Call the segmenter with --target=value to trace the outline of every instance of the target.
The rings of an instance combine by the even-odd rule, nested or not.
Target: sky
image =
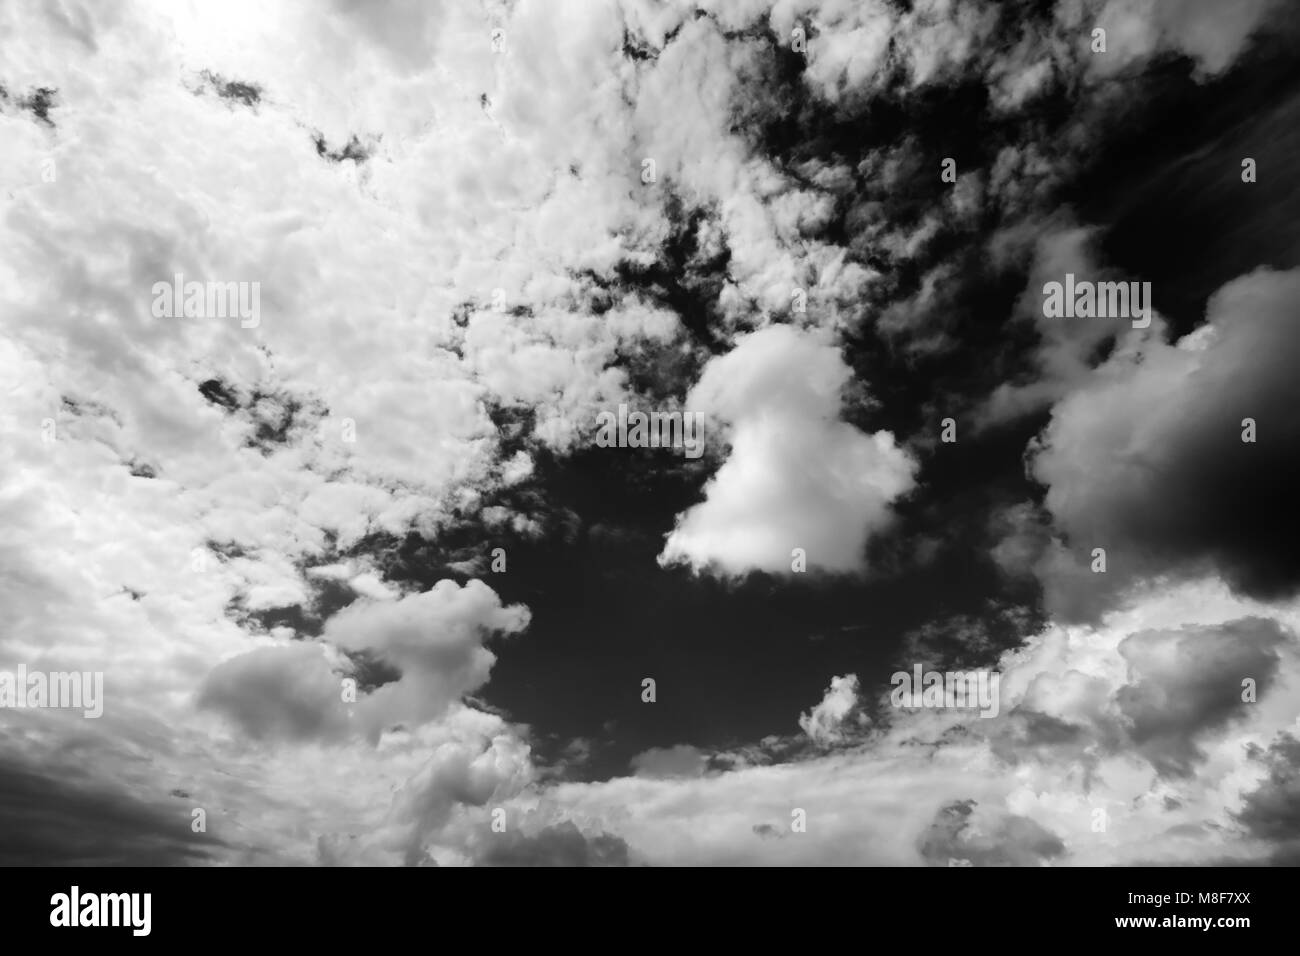
[[[1300,28],[1282,0],[798,0],[473,2],[0,0],[0,862],[10,865],[875,866],[1283,865],[1300,863],[1300,542],[1290,516],[1300,472],[1300,169]],[[703,451],[598,441],[599,422],[622,407],[698,421]],[[18,670],[102,677],[102,711],[19,704]],[[899,674],[981,674],[995,708],[898,698]],[[1131,314],[1048,314],[1047,287],[1069,283],[1132,283]],[[159,291],[196,281],[210,294],[191,309]],[[239,290],[221,309],[211,286]]]

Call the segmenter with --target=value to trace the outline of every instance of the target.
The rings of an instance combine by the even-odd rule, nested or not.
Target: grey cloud
[[[559,824],[546,827],[533,836],[508,831],[487,840],[477,860],[478,866],[521,866],[538,867],[552,866],[583,867],[628,866],[629,848],[622,838],[602,832],[590,837],[582,833],[572,821],[565,821]]]
[[[951,860],[966,861],[975,866],[1014,866],[1033,865],[1064,855],[1065,844],[1056,836],[1032,820],[1018,815],[981,810],[975,800],[960,800],[941,808],[920,841],[919,849],[923,858],[932,865],[947,866]]]
[[[1131,681],[1115,695],[1120,710],[1129,723],[1131,740],[1162,774],[1186,775],[1201,755],[1196,743],[1197,738],[1245,715],[1251,704],[1242,702],[1242,679],[1254,678],[1260,698],[1270,689],[1281,662],[1277,650],[1287,639],[1287,633],[1274,621],[1254,617],[1216,627],[1194,626],[1170,632],[1150,631],[1132,635],[1119,644],[1119,651],[1128,663]]]
[[[199,706],[223,713],[253,738],[299,740],[339,738],[348,730],[347,714],[342,699],[341,677],[331,669],[319,644],[302,643],[281,647],[260,648],[221,663],[208,676],[199,694]]]

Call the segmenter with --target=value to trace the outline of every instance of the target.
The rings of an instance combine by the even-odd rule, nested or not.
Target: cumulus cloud
[[[396,722],[422,723],[438,716],[453,702],[485,684],[496,656],[482,644],[485,637],[494,633],[512,633],[524,630],[530,618],[527,609],[519,605],[502,606],[495,592],[481,581],[471,580],[464,587],[445,579],[428,591],[392,601],[358,601],[331,617],[322,636],[342,649],[370,652],[399,670],[402,678],[379,688],[366,697],[360,709],[376,730]]]
[[[470,580],[464,587],[445,579],[428,591],[392,600],[360,599],[329,619],[321,643],[313,642],[258,648],[223,662],[206,677],[198,704],[225,714],[253,738],[334,739],[351,732],[364,732],[372,739],[394,724],[422,724],[441,716],[451,704],[485,684],[496,656],[482,644],[492,634],[517,632],[526,627],[530,615],[522,606],[503,607],[494,592],[480,581]],[[395,670],[397,677],[368,692],[357,692],[354,675],[351,700],[345,698],[342,680],[353,675],[354,665],[333,649],[363,653]]]
[[[685,563],[694,568],[733,576],[755,570],[790,574],[793,548],[804,549],[808,568],[843,573],[864,571],[867,539],[890,525],[892,502],[912,487],[917,464],[886,430],[869,435],[840,420],[841,392],[852,374],[835,347],[813,335],[779,324],[741,338],[732,352],[711,361],[689,396],[685,406],[726,427],[731,452],[705,490],[705,501],[681,514],[659,560],[664,564]]]
[[[1288,510],[1297,475],[1300,424],[1292,412],[1299,397],[1291,370],[1300,358],[1299,272],[1260,271],[1230,282],[1209,300],[1205,326],[1171,346],[1155,341],[1121,350],[1054,407],[1051,421],[1032,452],[1032,474],[1047,487],[1044,505],[1075,559],[1097,547],[1107,549],[1107,571],[1093,584],[1076,576],[1070,590],[1081,612],[1095,612],[1102,602],[1088,599],[1092,587],[1104,598],[1116,587],[1162,573],[1195,574],[1212,567],[1246,594],[1276,598],[1293,592],[1300,581],[1300,546],[1278,518]],[[1246,418],[1256,423],[1255,442],[1244,441],[1250,426]]]
[[[800,715],[799,726],[814,743],[825,746],[844,740],[844,725],[849,715],[858,703],[858,677],[852,673],[839,677],[833,677],[821,702],[809,712]]]
[[[511,735],[502,733],[481,741],[450,741],[437,746],[423,767],[395,794],[388,824],[385,829],[389,846],[403,850],[403,861],[409,866],[431,860],[426,844],[444,829],[460,806],[483,807],[490,799],[514,794],[532,777],[527,747]]]

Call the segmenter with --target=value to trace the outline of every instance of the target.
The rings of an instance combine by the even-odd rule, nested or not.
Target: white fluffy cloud
[[[372,652],[401,671],[401,679],[377,689],[365,699],[364,715],[374,722],[375,731],[397,722],[420,724],[440,716],[449,705],[485,684],[496,656],[483,645],[484,636],[498,632],[509,634],[525,629],[530,613],[521,605],[503,607],[494,592],[479,580],[469,581],[463,588],[446,579],[422,594],[412,594],[394,602],[356,602],[329,619],[322,637],[343,649]]]
[[[206,677],[199,702],[226,715],[255,737],[330,739],[351,730],[376,738],[394,725],[422,725],[443,715],[452,704],[486,684],[495,656],[483,643],[489,635],[522,631],[530,618],[523,606],[503,607],[493,590],[475,579],[463,587],[446,579],[428,591],[392,600],[359,599],[329,619],[320,643],[296,643],[253,650],[221,663]],[[343,681],[355,668],[334,649],[369,653],[400,673],[398,678],[377,688],[355,694],[355,709],[344,706]]]
[[[843,728],[846,720],[858,702],[858,677],[852,673],[839,677],[833,677],[821,702],[808,713],[800,715],[799,725],[806,735],[816,743],[825,745],[841,741],[844,737]]]
[[[889,525],[891,503],[912,487],[917,464],[886,430],[868,435],[839,420],[842,390],[852,375],[836,348],[819,335],[777,325],[743,337],[731,352],[710,362],[688,398],[686,409],[703,414],[714,430],[705,443],[720,441],[717,425],[723,426],[732,451],[705,489],[706,501],[681,514],[660,558],[662,564],[681,563],[731,576],[757,570],[775,573],[791,572],[793,548],[805,550],[808,568],[834,572],[862,572],[868,537]]]

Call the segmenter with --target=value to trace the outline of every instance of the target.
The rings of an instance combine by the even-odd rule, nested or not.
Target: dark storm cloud
[[[224,842],[205,833],[192,833],[191,806],[178,800],[145,799],[100,785],[84,786],[71,781],[67,774],[52,775],[35,766],[0,758],[0,866],[168,866],[202,864]]]
[[[1254,836],[1275,846],[1271,862],[1277,865],[1300,865],[1300,739],[1285,733],[1265,751],[1254,747],[1251,756],[1268,766],[1268,776],[1257,788],[1245,795],[1241,811],[1234,816]]]
[[[1259,265],[1288,269],[1300,262],[1300,245],[1288,214],[1300,200],[1300,180],[1279,153],[1292,136],[1297,108],[1294,26],[1274,21],[1274,30],[1259,34],[1235,69],[1201,76],[1188,59],[1164,58],[1123,79],[1124,97],[1117,98],[1118,81],[1104,81],[1094,104],[1077,104],[1079,121],[1066,140],[1092,143],[1088,156],[1070,155],[1071,174],[1051,189],[1055,202],[1068,203],[1084,243],[1073,257],[1057,255],[1056,273],[1068,267],[1151,281],[1155,306],[1168,327],[1146,343],[1113,341],[1100,321],[1059,328],[1035,319],[1040,345],[1011,352],[1035,364],[996,389],[984,416],[1023,414],[1061,397],[1031,473],[1047,487],[1047,511],[1030,502],[993,513],[1001,529],[992,555],[1002,569],[1041,580],[1047,613],[1072,621],[1095,620],[1134,583],[1160,573],[1191,576],[1218,571],[1243,594],[1270,599],[1294,593],[1300,562],[1274,516],[1289,508],[1287,486],[1295,472],[1294,398],[1283,370],[1292,361],[1297,313],[1293,291],[1267,293],[1265,277],[1244,278]],[[1207,61],[1222,64],[1214,43],[1246,35],[1268,6],[1240,8],[1215,32],[1194,27],[1213,18],[1207,7],[1188,8],[1188,22],[1161,24],[1165,37],[1199,35]],[[1262,418],[1249,408],[1264,409],[1277,440],[1268,447],[1240,443],[1242,417]],[[1184,352],[1163,346],[1206,324],[1220,326],[1218,342],[1183,341]],[[1248,155],[1272,172],[1253,183],[1242,183],[1241,160]],[[1107,548],[1107,573],[1094,575],[1090,568],[1092,548]],[[1017,309],[1029,318],[1036,288],[1031,280]],[[1059,179],[1062,156],[1050,161]]]
[[[1091,381],[1060,402],[1032,457],[1032,472],[1047,488],[1045,504],[1068,549],[1057,568],[1047,568],[1044,575],[1055,610],[1084,618],[1103,611],[1115,588],[1149,575],[1172,572],[1191,575],[1215,569],[1238,591],[1263,599],[1282,598],[1300,588],[1300,541],[1283,517],[1292,510],[1300,471],[1300,386],[1293,372],[1300,360],[1300,270],[1282,273],[1263,270],[1229,283],[1209,301],[1207,326],[1175,348],[1157,342],[1114,356]],[[1078,574],[1098,546],[1107,552],[1106,575]],[[1245,419],[1255,422],[1255,442],[1243,441]]]

